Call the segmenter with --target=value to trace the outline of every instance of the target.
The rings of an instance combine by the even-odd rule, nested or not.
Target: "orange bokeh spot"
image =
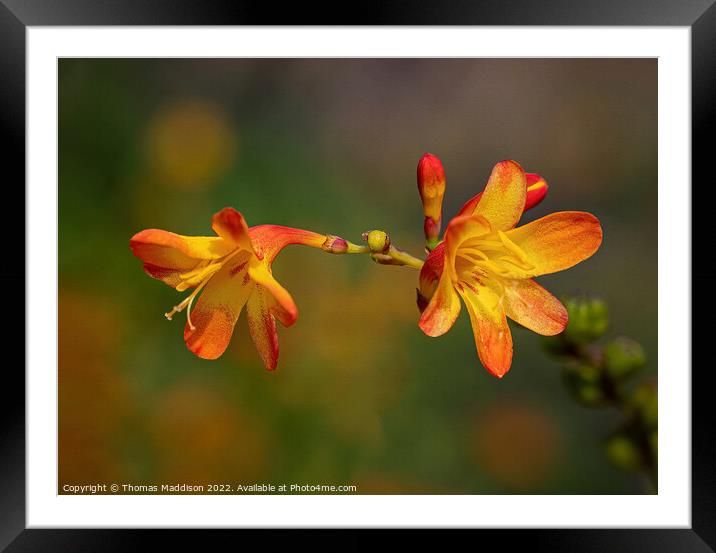
[[[527,492],[539,487],[554,474],[561,457],[561,436],[558,423],[547,413],[537,406],[510,402],[498,402],[488,406],[477,414],[477,422],[471,435],[470,448],[479,470],[487,472],[490,476],[509,489],[518,492]]]

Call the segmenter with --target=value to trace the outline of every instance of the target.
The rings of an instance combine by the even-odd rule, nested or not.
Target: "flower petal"
[[[495,165],[482,196],[474,209],[473,214],[485,217],[495,230],[504,230],[513,228],[519,220],[524,210],[526,199],[527,187],[525,174],[520,165],[508,159]]]
[[[445,244],[443,241],[428,255],[420,271],[419,278],[419,291],[424,301],[428,301],[432,298],[443,270],[445,250]]]
[[[559,300],[533,280],[528,279],[505,282],[505,290],[504,303],[507,316],[521,325],[541,335],[550,336],[561,333],[566,327],[568,320],[567,311]]]
[[[227,207],[213,215],[212,220],[212,229],[222,238],[228,242],[244,250],[255,253],[253,245],[249,234],[249,230],[245,220],[242,214],[233,208]]]
[[[176,287],[182,280],[179,275],[195,269],[200,261],[218,259],[230,253],[232,247],[219,237],[196,237],[184,236],[158,229],[148,229],[135,234],[130,240],[130,246],[134,255],[144,262],[144,269],[146,273],[154,278],[162,280],[171,286]]]
[[[234,249],[220,238],[214,237],[201,237],[185,236],[158,229],[148,229],[135,234],[130,240],[130,246],[135,256],[146,262],[159,266],[188,268],[199,260],[210,259],[219,259]]]
[[[248,268],[250,277],[253,281],[266,289],[275,302],[270,305],[272,313],[279,319],[284,326],[290,326],[296,321],[298,314],[297,308],[290,294],[273,276],[270,271],[264,263],[257,263],[252,265]]]
[[[540,175],[533,173],[525,173],[526,179],[527,189],[525,205],[523,212],[528,210],[537,205],[545,198],[548,190],[547,182]],[[482,196],[483,192],[479,192],[465,203],[456,216],[473,214]]]
[[[444,270],[434,294],[421,316],[418,324],[422,331],[427,335],[433,337],[439,336],[445,333],[451,328],[458,316],[461,308],[459,298],[453,287],[452,279],[447,271]]]
[[[269,292],[261,286],[256,286],[247,303],[247,308],[246,312],[248,325],[251,338],[259,353],[267,370],[274,370],[277,366],[279,354],[279,344],[275,320],[270,308],[273,299]]]
[[[243,307],[255,286],[248,274],[248,267],[250,256],[249,252],[241,252],[226,263],[209,281],[189,315],[194,328],[187,322],[183,338],[188,348],[199,357],[206,359],[215,359],[221,356],[228,346],[237,320]]]
[[[527,278],[557,272],[571,267],[593,255],[600,246],[602,239],[602,230],[598,219],[590,213],[572,211],[574,212],[559,212],[551,214],[526,225],[507,231],[506,236],[526,254],[527,258],[535,267],[527,270],[515,267],[510,269],[508,277],[515,278]]]
[[[507,373],[511,365],[513,347],[511,333],[498,295],[490,287],[482,286],[477,289],[477,293],[467,288],[460,292],[468,310],[479,358],[484,367],[496,377],[501,378]]]
[[[327,236],[310,231],[288,227],[273,225],[260,225],[249,228],[249,231],[252,241],[260,258],[264,258],[270,263],[281,250],[286,246],[292,244],[298,244],[318,248],[322,248],[323,244],[326,240]]]

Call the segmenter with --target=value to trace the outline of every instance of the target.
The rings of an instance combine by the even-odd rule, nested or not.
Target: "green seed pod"
[[[605,367],[610,376],[619,379],[625,378],[634,374],[646,366],[646,356],[643,347],[637,341],[621,337],[607,344],[603,349]]]
[[[569,322],[564,334],[565,338],[571,342],[577,344],[585,344],[596,340],[602,336],[607,331],[609,322],[608,309],[606,304],[603,300],[596,298],[569,298],[563,302],[568,312]]]

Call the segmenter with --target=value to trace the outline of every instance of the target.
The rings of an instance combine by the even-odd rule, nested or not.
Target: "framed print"
[[[586,2],[579,8],[470,5],[409,14],[401,3],[388,3],[368,21],[342,26],[250,18],[235,5],[134,6],[5,1],[0,7],[3,47],[2,126],[11,181],[8,232],[25,228],[25,261],[9,261],[5,282],[12,343],[25,342],[25,372],[8,362],[3,421],[3,493],[0,542],[9,552],[76,548],[123,550],[141,547],[140,529],[162,529],[162,539],[174,540],[173,529],[198,529],[181,543],[207,544],[216,529],[340,529],[353,546],[370,537],[357,528],[455,528],[497,532],[508,543],[554,550],[710,551],[716,543],[709,373],[692,369],[691,286],[705,289],[713,276],[708,268],[691,275],[692,251],[707,252],[708,229],[691,231],[691,180],[706,176],[706,133],[711,129],[716,10],[709,2],[605,5],[598,15]]]

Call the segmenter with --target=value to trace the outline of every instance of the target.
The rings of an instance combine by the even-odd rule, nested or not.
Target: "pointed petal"
[[[511,333],[498,295],[489,287],[481,286],[476,293],[466,288],[461,294],[469,313],[479,358],[484,367],[496,377],[501,378],[507,373],[511,365],[513,347]]]
[[[273,298],[274,302],[271,306],[273,313],[281,322],[285,326],[291,326],[296,320],[298,315],[298,311],[294,301],[288,291],[279,283],[278,283],[264,263],[256,263],[249,267],[249,274],[252,280],[266,289]]]
[[[279,354],[279,344],[275,321],[270,309],[270,303],[274,300],[265,288],[256,286],[247,303],[247,319],[250,335],[268,371],[274,370],[277,366]]]
[[[453,287],[452,281],[448,272],[444,270],[434,294],[421,316],[418,324],[422,331],[427,335],[433,337],[439,336],[445,333],[451,328],[458,316],[461,308],[459,298]]]
[[[510,270],[509,278],[527,278],[557,272],[571,267],[593,255],[600,246],[602,239],[602,230],[598,219],[589,213],[572,211],[573,212],[559,212],[551,214],[526,225],[510,230],[505,233],[512,242],[523,250],[529,261],[535,267],[527,270],[515,268]]]
[[[526,211],[539,204],[546,196],[548,189],[547,182],[540,175],[533,173],[525,173],[526,179],[527,189],[525,205],[523,211]],[[482,196],[483,192],[479,192],[465,203],[456,216],[469,215],[473,214]]]
[[[188,348],[199,357],[206,359],[216,359],[224,353],[230,341],[237,320],[244,305],[255,286],[248,275],[248,265],[250,256],[249,252],[241,252],[225,264],[210,280],[202,292],[195,306],[189,314],[194,328],[187,322],[183,338]]]
[[[201,237],[185,236],[158,229],[148,229],[135,234],[130,240],[130,246],[135,256],[144,261],[155,265],[169,268],[173,267],[185,269],[195,265],[197,261],[207,259],[219,259],[234,249],[220,238],[214,237]]]
[[[144,270],[148,275],[161,280],[175,288],[181,281],[180,275],[194,269],[200,261],[218,259],[230,253],[232,247],[219,237],[196,237],[184,236],[158,229],[148,229],[135,234],[130,240],[130,246],[134,255],[144,262]]]
[[[505,290],[504,303],[507,316],[523,326],[541,335],[550,336],[561,333],[566,327],[568,320],[568,315],[566,309],[559,300],[532,279],[505,281]]]
[[[228,242],[234,244],[241,249],[255,253],[253,245],[249,234],[249,230],[245,220],[242,214],[233,208],[227,207],[216,213],[212,218],[212,229],[222,238]]]
[[[513,161],[508,160],[496,164],[489,179],[485,189],[473,213],[484,216],[495,230],[504,230],[513,228],[519,220],[525,207],[527,186],[525,174],[520,165]]]
[[[270,263],[281,250],[286,246],[292,244],[298,244],[318,248],[322,248],[323,244],[326,240],[327,236],[310,231],[288,227],[273,225],[260,225],[249,228],[249,231],[252,241],[260,258],[264,258]]]

